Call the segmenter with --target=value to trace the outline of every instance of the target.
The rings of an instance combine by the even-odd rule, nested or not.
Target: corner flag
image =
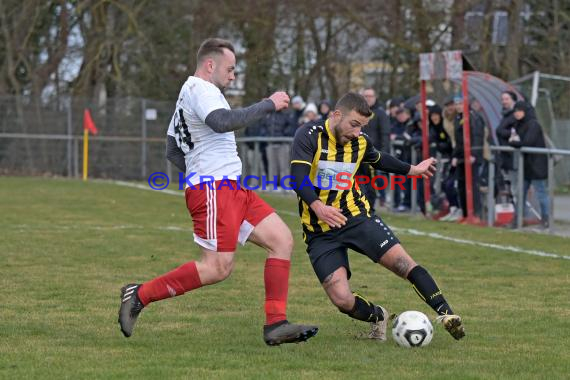
[[[88,130],[90,132],[94,135],[98,134],[98,130],[95,125],[91,116],[89,108],[84,110],[83,126],[84,130]]]
[[[95,125],[91,116],[89,109],[84,109],[83,127],[84,131],[83,146],[83,181],[86,181],[88,177],[88,149],[89,131],[94,135],[98,134],[98,130]]]

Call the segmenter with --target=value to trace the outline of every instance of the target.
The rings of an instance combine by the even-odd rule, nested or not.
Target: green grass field
[[[292,229],[296,240],[291,276],[288,316],[293,321],[317,323],[321,327],[317,336],[304,344],[269,348],[262,342],[264,252],[250,244],[238,250],[235,271],[227,281],[149,306],[141,315],[133,337],[124,339],[117,326],[120,287],[127,282],[147,280],[199,256],[192,239],[190,219],[182,197],[102,183],[53,179],[0,177],[0,379],[34,378],[132,378],[319,379],[518,378],[569,378],[570,370],[570,260],[540,257],[413,235],[401,229],[435,232],[453,237],[568,255],[570,239],[432,222],[413,218],[386,216],[385,220],[402,231],[399,237],[412,256],[432,273],[455,310],[463,316],[468,336],[462,341],[456,342],[438,325],[432,343],[426,348],[411,350],[398,347],[392,340],[382,343],[358,338],[369,326],[349,319],[330,304],[313,273],[302,240],[294,199],[282,197],[266,197]],[[433,317],[434,313],[421,302],[408,283],[352,252],[353,288],[392,311],[419,310]]]

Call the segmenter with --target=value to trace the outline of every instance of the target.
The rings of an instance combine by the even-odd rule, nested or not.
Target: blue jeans
[[[526,180],[525,178],[523,192],[524,196],[524,213],[525,217],[528,213],[528,210],[526,204],[527,194],[530,187],[532,185],[534,189],[540,206],[541,212],[541,217],[542,221],[548,221],[549,217],[549,198],[547,190],[547,180]]]

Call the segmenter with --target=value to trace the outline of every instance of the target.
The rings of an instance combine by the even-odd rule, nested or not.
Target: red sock
[[[184,293],[202,286],[196,266],[195,262],[189,262],[165,274],[143,284],[138,291],[138,296],[145,307],[148,303],[184,294]]]
[[[265,265],[264,277],[266,293],[265,306],[266,320],[266,324],[269,325],[286,319],[286,314],[290,265],[290,261],[276,258],[267,258]]]

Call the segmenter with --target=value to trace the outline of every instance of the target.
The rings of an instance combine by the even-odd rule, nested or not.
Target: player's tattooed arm
[[[175,137],[169,135],[167,136],[166,153],[166,158],[173,164],[182,172],[186,173],[185,156],[181,149],[177,145]]]
[[[248,107],[234,110],[222,109],[218,109],[211,112],[206,117],[205,122],[211,129],[218,133],[223,133],[237,130],[251,125],[269,113],[275,111],[275,106],[272,100],[268,99],[265,99]]]

